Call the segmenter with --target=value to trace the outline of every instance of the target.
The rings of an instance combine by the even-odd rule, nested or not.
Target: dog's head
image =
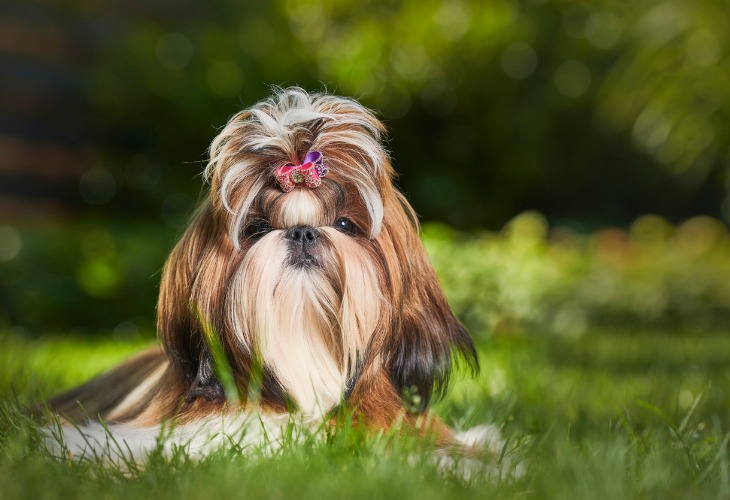
[[[262,403],[278,407],[291,400],[306,414],[321,413],[335,406],[355,388],[382,372],[397,393],[417,396],[418,408],[425,408],[433,392],[439,392],[446,386],[454,354],[459,353],[473,366],[476,362],[472,341],[452,314],[418,236],[418,221],[411,207],[392,182],[394,172],[382,143],[385,128],[371,112],[352,100],[292,88],[276,92],[272,97],[234,116],[211,145],[210,160],[205,172],[211,187],[165,266],[158,308],[158,329],[175,371],[184,382],[188,399],[224,397],[221,385],[212,368],[211,341],[222,346],[241,392],[254,382],[260,385]],[[311,184],[303,178],[316,166],[319,170]],[[322,154],[317,165],[306,162]]]

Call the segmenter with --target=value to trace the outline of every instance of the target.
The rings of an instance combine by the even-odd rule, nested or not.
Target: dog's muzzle
[[[310,226],[295,226],[286,231],[284,238],[288,240],[289,248],[289,262],[291,265],[304,267],[317,264],[318,258],[318,242],[320,235],[318,230]]]

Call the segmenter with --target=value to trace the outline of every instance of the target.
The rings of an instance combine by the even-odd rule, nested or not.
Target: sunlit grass
[[[22,400],[35,397],[50,396],[54,393],[84,382],[93,376],[121,361],[126,357],[155,341],[149,340],[122,341],[103,339],[93,339],[71,336],[51,335],[35,339],[9,334],[0,334],[0,398],[15,394]]]
[[[527,496],[538,498],[631,498],[697,495],[722,498],[730,494],[728,451],[730,420],[726,403],[730,388],[730,339],[725,332],[701,335],[642,332],[593,331],[575,340],[550,334],[497,336],[479,344],[482,373],[475,379],[458,377],[446,399],[436,404],[435,411],[459,429],[489,422],[500,426],[507,443],[502,467],[509,473],[520,460],[527,471],[520,477],[463,480],[438,470],[429,457],[408,437],[369,436],[345,427],[324,439],[286,443],[279,453],[264,456],[254,450],[224,450],[196,464],[183,453],[154,457],[145,468],[127,475],[92,464],[67,464],[50,459],[37,444],[37,426],[22,415],[18,404],[80,382],[143,346],[144,342],[90,341],[54,336],[33,341],[9,335],[0,337],[0,390],[2,405],[0,415],[0,489],[5,497],[130,497],[153,494],[165,498],[191,498],[204,495],[277,498],[378,497],[396,498],[501,497]]]

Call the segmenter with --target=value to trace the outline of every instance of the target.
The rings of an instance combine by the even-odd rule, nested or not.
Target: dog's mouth
[[[300,269],[306,269],[316,267],[320,267],[320,263],[319,258],[304,251],[290,252],[287,261],[288,266]]]

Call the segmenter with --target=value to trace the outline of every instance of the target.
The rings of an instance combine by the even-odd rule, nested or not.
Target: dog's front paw
[[[485,425],[474,426],[469,429],[455,433],[454,439],[457,445],[463,449],[463,455],[455,461],[453,456],[441,461],[441,466],[450,469],[459,476],[466,480],[479,476],[489,479],[499,478],[503,479],[510,478],[516,479],[524,476],[524,466],[507,448],[507,443],[496,425]]]
[[[479,452],[479,451],[499,456],[498,455],[502,452],[505,442],[498,428],[494,425],[479,425],[455,434],[455,441],[466,448]]]

